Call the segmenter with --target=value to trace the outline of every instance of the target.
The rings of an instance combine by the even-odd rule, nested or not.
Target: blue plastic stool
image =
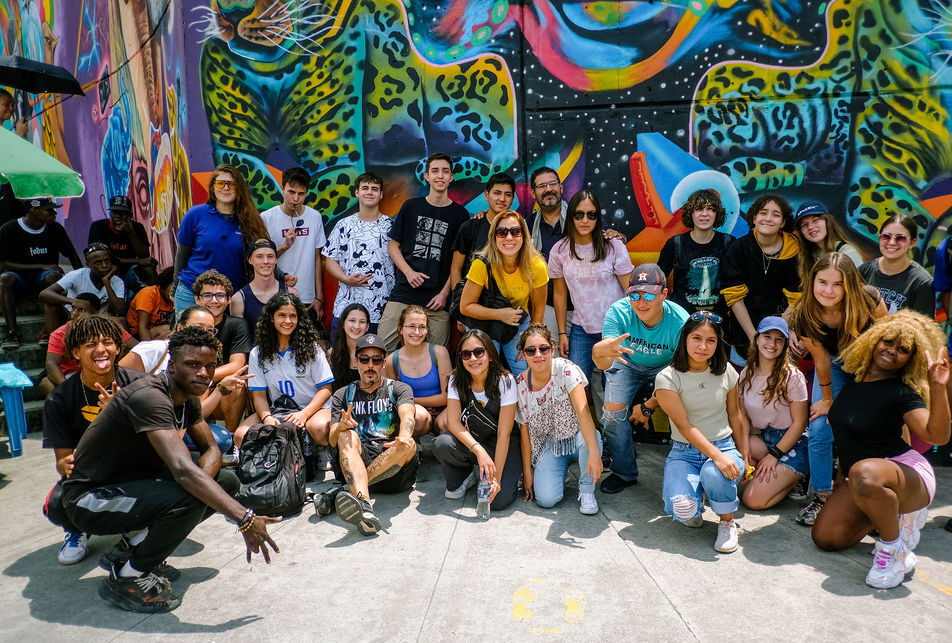
[[[27,437],[27,428],[22,391],[24,387],[33,385],[31,379],[11,363],[2,363],[0,367],[0,399],[3,403],[10,446],[11,457],[16,457],[22,455],[22,441]]]

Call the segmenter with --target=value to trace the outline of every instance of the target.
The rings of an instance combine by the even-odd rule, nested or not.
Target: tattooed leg
[[[406,446],[399,442],[395,445],[387,449],[371,462],[366,468],[369,484],[372,484],[384,480],[394,475],[413,458],[416,452],[416,446]]]
[[[360,439],[354,431],[345,431],[338,437],[338,446],[340,453],[340,463],[342,472],[346,482],[354,495],[360,495],[369,499],[368,478],[368,472],[361,457]]]

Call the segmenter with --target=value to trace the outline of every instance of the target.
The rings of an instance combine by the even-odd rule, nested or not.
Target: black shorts
[[[419,447],[413,457],[394,475],[369,486],[370,494],[389,494],[402,492],[412,488],[416,480],[419,466]],[[361,458],[366,468],[369,464],[386,450],[382,441],[373,441],[371,442],[361,442]],[[339,449],[333,448],[333,471],[337,480],[342,483],[346,482],[343,476],[340,466]]]

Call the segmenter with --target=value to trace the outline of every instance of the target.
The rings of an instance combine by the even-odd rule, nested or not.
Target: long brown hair
[[[532,265],[536,257],[542,259],[542,255],[533,246],[527,224],[521,214],[512,210],[508,210],[499,214],[491,223],[488,236],[488,242],[479,252],[488,258],[491,266],[502,271],[504,264],[503,256],[496,243],[495,233],[498,226],[503,219],[515,218],[522,229],[522,244],[516,259],[517,268],[530,284],[532,283]]]
[[[800,244],[800,252],[798,256],[798,268],[801,284],[806,284],[810,277],[810,271],[818,259],[827,254],[838,251],[842,244],[848,243],[841,228],[832,215],[828,213],[813,215],[825,220],[826,237],[818,244],[807,239],[800,231],[800,221],[795,231],[798,235]]]
[[[785,337],[783,349],[775,361],[773,367],[767,377],[765,387],[760,393],[762,397],[763,406],[767,407],[770,403],[774,402],[789,406],[791,402],[788,395],[787,387],[792,370],[796,368],[790,361],[789,348],[789,339]],[[738,389],[741,396],[752,385],[752,381],[760,365],[760,355],[757,345],[757,340],[762,334],[758,332],[751,343],[747,355],[747,364],[740,379]]]
[[[247,247],[257,238],[270,238],[267,229],[256,208],[246,181],[243,175],[235,166],[228,164],[219,164],[211,174],[207,187],[208,191],[207,204],[217,207],[217,203],[214,188],[214,184],[220,174],[229,172],[235,182],[235,212],[241,232],[243,245]]]
[[[839,330],[839,348],[842,349],[855,341],[872,320],[878,302],[874,302],[864,287],[864,281],[850,258],[843,253],[833,252],[821,257],[813,266],[806,280],[802,283],[803,294],[792,313],[790,326],[799,336],[820,342],[826,335],[821,329],[822,321],[822,307],[814,293],[814,281],[819,272],[828,269],[838,270],[843,279],[844,296],[840,304],[843,311],[843,320]]]
[[[590,190],[580,190],[574,194],[568,203],[567,210],[567,222],[571,227],[571,232],[565,235],[568,244],[571,257],[577,260],[581,260],[576,251],[576,243],[575,239],[576,223],[574,216],[576,210],[582,201],[587,200],[591,201],[594,206],[596,214],[595,226],[591,234],[591,240],[593,247],[592,263],[599,263],[606,258],[608,245],[604,239],[600,204],[596,196]]]

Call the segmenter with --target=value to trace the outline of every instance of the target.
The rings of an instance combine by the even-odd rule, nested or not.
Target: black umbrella
[[[81,95],[86,95],[78,81],[69,71],[62,67],[31,60],[20,56],[0,56],[0,86],[8,86],[36,94],[45,93],[55,93]]]

